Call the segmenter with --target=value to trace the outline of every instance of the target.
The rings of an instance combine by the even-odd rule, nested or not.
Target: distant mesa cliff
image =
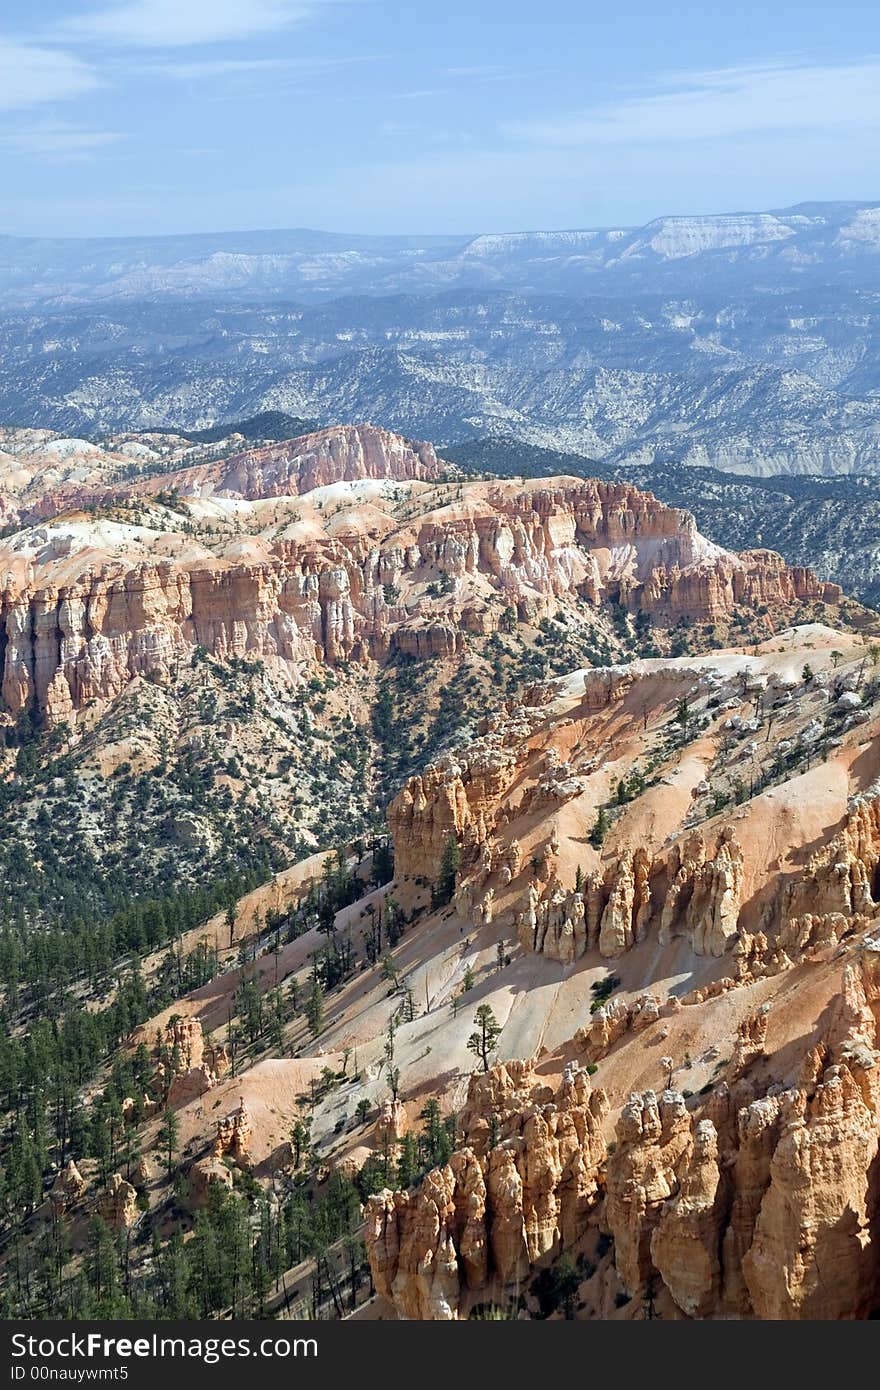
[[[80,517],[82,561],[66,539],[64,582],[50,563],[21,561],[12,541],[0,546],[0,662],[3,697],[13,714],[31,704],[51,722],[69,718],[91,701],[112,699],[137,674],[161,680],[198,645],[216,657],[245,656],[294,662],[382,662],[395,650],[418,656],[454,654],[467,633],[490,634],[505,621],[535,621],[568,605],[597,608],[612,602],[660,621],[725,619],[740,605],[791,605],[804,600],[836,603],[841,590],[763,550],[734,555],[704,540],[688,512],[669,508],[629,485],[568,478],[440,485],[446,471],[431,446],[363,425],[330,429],[191,469],[138,481],[126,495],[155,498],[173,489],[180,498],[245,500],[292,497],[345,483],[332,516],[323,495],[292,530],[261,532],[260,544],[190,559],[173,539],[157,561],[126,561],[125,544],[110,557],[91,541],[89,516]],[[366,480],[395,481],[415,488],[405,513],[397,512],[375,491],[362,497],[355,488]]]
[[[161,482],[184,495],[214,493],[251,500],[286,495],[300,495],[331,484],[369,479],[413,480],[437,480],[446,471],[430,443],[411,441],[396,433],[367,424],[335,426],[292,439],[244,451],[215,464],[184,470],[162,477]],[[156,479],[142,481],[133,492],[154,492]]]
[[[153,495],[165,490],[189,497],[224,497],[251,500],[281,496],[295,496],[336,483],[369,479],[412,480],[437,480],[450,468],[439,460],[431,444],[412,440],[369,424],[332,427],[261,447],[244,450],[225,458],[160,472],[135,480],[96,486],[68,481],[42,492],[30,506],[20,503],[19,512],[22,522],[53,516],[63,510]],[[0,494],[0,519],[4,500]]]

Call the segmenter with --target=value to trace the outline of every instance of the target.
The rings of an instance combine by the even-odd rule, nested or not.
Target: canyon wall
[[[867,657],[848,673],[804,668],[798,650],[773,641],[762,654],[703,665],[656,660],[587,671],[538,686],[481,725],[476,738],[411,778],[389,808],[397,874],[437,878],[450,835],[461,849],[453,906],[475,944],[498,939],[567,964],[622,960],[611,998],[594,1004],[571,1040],[538,1058],[542,1075],[566,1065],[567,1086],[587,1070],[613,1101],[613,1112],[598,1119],[606,1150],[585,1130],[579,1158],[556,1159],[554,1115],[566,1109],[524,1062],[474,1077],[459,1122],[471,1190],[484,1180],[478,1218],[489,1254],[481,1284],[468,1275],[456,1222],[458,1154],[449,1161],[449,1175],[406,1194],[379,1194],[368,1209],[370,1264],[387,1263],[383,1293],[402,1317],[466,1317],[480,1301],[510,1307],[562,1250],[580,1261],[579,1316],[644,1316],[658,1302],[664,1316],[782,1319],[859,1318],[875,1315],[880,1295],[880,1051],[880,782],[868,780],[875,765],[876,729],[865,713]],[[674,791],[684,751],[700,745],[708,779],[717,753],[746,753],[760,723],[786,747],[804,749],[786,773],[820,786],[809,769],[816,725],[827,739],[828,779],[846,767],[858,791],[828,801],[823,822],[802,819],[805,790],[786,796],[783,781],[718,815],[692,811],[712,790],[707,780]],[[519,1219],[513,1224],[518,1264],[490,1255],[498,1211],[488,1178],[506,1158],[509,1136],[514,1136],[516,1216],[527,1174],[542,1174],[541,1210],[548,1214],[544,1241],[521,1240]],[[622,760],[644,758],[642,735],[675,766],[642,783],[629,836],[625,803],[597,845],[586,836],[599,806],[613,806]],[[413,1291],[441,1248],[443,1297],[438,1303]],[[558,1220],[576,1168],[580,1218],[570,1226]],[[674,1089],[675,1072],[714,1063],[689,1092]],[[653,833],[643,794],[664,802],[669,818]],[[784,854],[768,853],[768,824],[785,824]],[[649,1058],[667,1089],[645,1090]],[[610,1254],[597,1261],[597,1243],[611,1238]],[[754,722],[731,710],[760,711]],[[806,650],[819,668],[813,636]]]
[[[234,497],[250,500],[280,496],[294,496],[338,482],[371,479],[434,481],[450,471],[429,443],[410,440],[391,431],[367,424],[334,426],[259,448],[247,449],[227,457],[106,484],[44,481],[38,473],[24,496],[10,508],[22,525],[71,509],[112,504],[133,497],[147,497],[174,491],[183,497]]]
[[[548,1092],[530,1063],[508,1063],[471,1078],[467,1104],[459,1119],[462,1147],[411,1192],[382,1192],[367,1200],[365,1229],[367,1252],[376,1288],[403,1318],[457,1319],[486,1298],[503,1305],[527,1288],[535,1273],[565,1252],[582,1253],[590,1230],[611,1236],[611,1271],[581,1264],[582,1297],[598,1299],[597,1280],[644,1304],[666,1291],[679,1315],[696,1318],[827,1319],[866,1317],[876,1305],[880,1276],[877,1236],[880,1093],[875,1010],[880,994],[880,946],[868,937],[842,973],[837,1003],[823,1041],[803,1051],[797,1085],[780,1084],[760,1075],[767,1010],[743,1020],[740,1047],[710,1095],[689,1100],[675,1089],[633,1093],[618,1114],[609,1146],[602,1135],[608,1102],[576,1060],[567,1066],[559,1092]],[[574,1042],[586,1060],[586,1034]]]
[[[837,601],[840,591],[762,551],[739,558],[707,543],[696,530],[693,518],[625,485],[569,479],[552,486],[527,487],[514,483],[462,485],[461,499],[380,535],[357,529],[305,542],[275,540],[267,563],[202,562],[90,566],[77,581],[63,586],[41,585],[38,568],[26,584],[7,579],[0,595],[0,666],[3,698],[13,714],[32,704],[51,722],[71,719],[88,701],[112,699],[136,674],[162,680],[198,646],[219,658],[237,655],[297,662],[384,661],[394,648],[417,656],[453,654],[466,634],[495,631],[511,610],[519,620],[536,619],[565,605],[616,603],[667,620],[729,617],[738,604],[792,604],[801,600]],[[342,435],[324,431],[311,456],[309,479],[343,479],[353,476],[425,477],[434,469],[433,455],[392,436],[390,444],[354,430]],[[272,473],[266,451],[225,462],[227,481],[264,491],[293,485],[284,462]],[[426,594],[427,585],[445,575],[452,588],[440,597]]]
[[[614,960],[650,936],[662,947],[683,936],[696,956],[732,956],[735,979],[782,970],[805,953],[833,947],[850,924],[871,921],[880,902],[880,783],[851,798],[842,826],[787,875],[767,867],[762,840],[748,834],[743,844],[737,826],[707,811],[703,826],[673,821],[673,833],[615,850],[578,832],[584,847],[573,867],[571,838],[562,856],[558,824],[580,800],[589,808],[570,824],[594,823],[603,762],[615,756],[606,728],[641,727],[651,708],[667,721],[686,691],[710,701],[718,745],[750,732],[748,721],[724,719],[727,708],[757,701],[776,719],[776,708],[793,709],[790,674],[703,676],[660,660],[585,671],[581,699],[569,680],[561,706],[547,709],[558,689],[552,682],[525,691],[522,703],[509,701],[500,714],[483,720],[473,741],[447,753],[408,780],[387,808],[398,876],[439,881],[447,842],[454,839],[460,851],[453,902],[460,916],[475,928],[492,923],[506,929],[524,948],[569,964],[591,951]],[[548,823],[543,837],[525,854],[517,836],[527,832],[538,816]],[[831,709],[859,709],[860,697],[845,694],[830,701],[820,685],[814,696]],[[808,751],[816,719],[802,715],[801,746]],[[613,805],[616,772],[597,804]],[[706,781],[694,786],[691,798],[712,792]],[[571,762],[559,752],[563,743],[575,745]],[[732,701],[722,698],[734,686],[738,692]]]

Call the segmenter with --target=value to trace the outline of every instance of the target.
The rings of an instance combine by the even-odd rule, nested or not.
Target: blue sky
[[[306,226],[365,232],[448,233],[640,223],[660,214],[767,208],[810,199],[880,199],[880,8],[875,3],[745,0],[734,5],[649,0],[219,0],[4,0],[0,22],[0,233],[71,235],[125,234]]]

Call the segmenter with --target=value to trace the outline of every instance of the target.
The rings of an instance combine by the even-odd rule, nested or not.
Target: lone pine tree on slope
[[[495,1017],[491,1008],[487,1003],[478,1007],[473,1021],[478,1030],[468,1038],[467,1047],[483,1062],[483,1072],[489,1071],[489,1057],[495,1050],[497,1042],[502,1030]]]

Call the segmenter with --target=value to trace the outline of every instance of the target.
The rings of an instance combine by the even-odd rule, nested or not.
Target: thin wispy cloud
[[[486,64],[479,65],[455,67],[455,66],[444,69],[444,74],[453,79],[494,80],[513,78],[514,74],[498,65]]]
[[[204,61],[157,63],[141,70],[177,79],[186,80],[232,76],[243,74],[282,72],[298,65],[293,61],[285,59],[255,58],[251,59],[208,59]]]
[[[237,59],[209,59],[177,62],[173,61],[149,64],[138,70],[180,80],[214,79],[244,75],[298,74],[305,77],[374,60],[365,56],[320,59],[294,58],[268,58],[260,57]]]
[[[712,70],[670,76],[657,83],[654,92],[605,103],[554,118],[511,122],[503,127],[510,136],[552,146],[581,146],[601,144],[666,144],[798,129],[880,125],[880,56],[860,62],[831,65],[813,65],[802,62],[777,63]]]
[[[0,109],[11,110],[33,107],[41,104],[72,99],[91,92],[99,86],[99,79],[87,63],[74,55],[57,49],[13,41],[0,37]]]
[[[334,0],[112,0],[65,20],[58,30],[63,36],[132,47],[183,47],[225,41],[238,41],[290,29],[309,20],[325,5]]]
[[[49,122],[4,132],[0,137],[0,147],[28,157],[64,161],[91,157],[104,148],[116,144],[125,138],[122,133],[84,128],[62,122]]]
[[[423,88],[409,90],[391,94],[394,100],[427,100],[441,97],[445,95],[444,89],[440,88]]]
[[[29,7],[19,0],[0,23],[0,155],[8,192],[1,230],[30,228],[39,193],[49,227],[63,196],[71,209],[85,187],[90,194],[76,214],[76,229],[184,227],[228,224],[231,208],[245,204],[267,225],[298,221],[368,230],[491,228],[643,222],[660,212],[779,206],[805,199],[870,196],[877,182],[880,141],[880,18],[847,50],[844,27],[832,61],[825,26],[805,10],[796,37],[765,0],[744,0],[759,18],[748,41],[721,24],[702,29],[647,0],[638,0],[640,43],[627,50],[633,19],[626,7],[611,7],[595,40],[582,0],[558,0],[556,22],[535,26],[532,5],[510,5],[503,28],[485,22],[473,0],[450,0],[443,6],[385,0],[54,0]],[[39,163],[53,159],[60,170],[66,153],[79,164],[71,179],[44,177]],[[144,200],[144,189],[156,176],[166,180],[160,195]],[[672,54],[679,71],[658,71],[658,53]]]

